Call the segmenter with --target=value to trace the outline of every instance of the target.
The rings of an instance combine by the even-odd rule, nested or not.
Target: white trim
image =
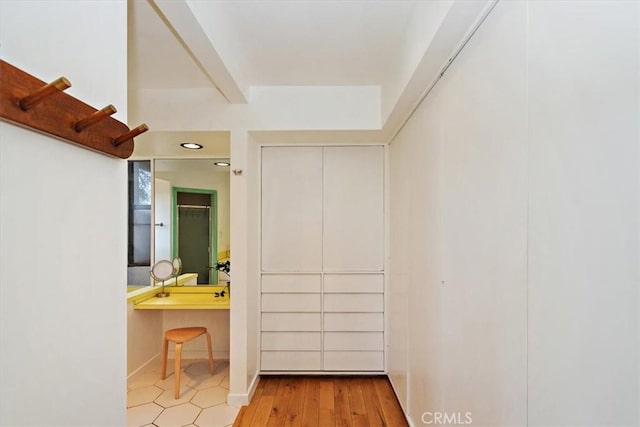
[[[320,376],[344,376],[342,375],[351,376],[383,376],[388,377],[388,372],[380,370],[382,371],[261,371],[260,375],[264,376],[279,375],[291,375],[295,376],[299,375]]]
[[[426,88],[415,104],[410,110],[406,117],[401,120],[401,122],[389,140],[389,145],[391,145],[421,105],[447,71],[452,64],[485,21],[500,0],[490,0],[481,11],[477,19],[472,24],[469,31],[465,34],[460,43],[453,51],[445,63],[441,66],[440,70],[430,84]],[[457,2],[463,4],[460,0]]]
[[[152,357],[146,362],[144,363],[132,372],[127,376],[127,381],[128,381],[135,375],[140,372],[146,367],[155,361],[156,359],[161,357],[161,353],[158,353]]]
[[[227,396],[227,405],[235,407],[245,406],[249,404],[249,398],[247,393],[239,394],[235,394],[229,393]]]
[[[229,393],[227,397],[227,405],[237,407],[240,406],[245,406],[249,404],[255,392],[257,386],[260,380],[260,376],[257,372],[253,378],[249,387],[247,393],[235,394]]]
[[[414,427],[415,425],[412,421],[409,414],[407,412],[406,408],[404,408],[399,399],[397,389],[391,377],[389,376],[388,375],[389,384],[390,382],[393,391],[396,397],[398,404],[402,410],[404,416],[408,423],[410,427]]]
[[[252,380],[248,390],[248,395],[249,401],[251,400],[254,394],[258,384],[260,380],[260,376],[258,372],[257,371]]]
[[[320,148],[329,147],[352,147],[375,146],[387,146],[389,142],[370,142],[366,141],[360,142],[348,140],[344,141],[335,141],[335,137],[323,139],[322,143],[317,141],[310,142],[306,142],[302,139],[289,142],[280,142],[276,141],[268,142],[260,142],[260,148],[285,147],[303,147],[307,148],[314,147]],[[254,134],[258,133],[260,131],[249,131],[249,133]],[[322,131],[313,131],[316,133]],[[333,141],[329,140],[333,138]]]
[[[389,289],[390,279],[390,184],[390,148],[388,144],[384,146],[383,169],[383,255],[383,291],[384,295],[383,322],[383,343],[384,357],[383,364],[385,372],[389,372],[390,326],[390,306],[389,302],[391,294]]]

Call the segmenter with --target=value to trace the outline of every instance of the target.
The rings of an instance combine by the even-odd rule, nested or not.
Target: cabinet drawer
[[[286,351],[321,351],[321,341],[320,332],[262,332],[261,336],[262,350],[264,351],[269,350],[273,351],[277,350]]]
[[[301,274],[297,275],[262,275],[262,293],[319,293],[321,290],[321,276],[319,275]]]
[[[383,331],[384,329],[383,313],[326,313],[324,316],[324,331]]]
[[[321,304],[320,294],[298,294],[285,293],[281,294],[262,294],[262,312],[320,312]]]
[[[383,312],[384,303],[383,302],[383,294],[324,294],[324,312]]]
[[[267,371],[313,371],[321,369],[321,353],[308,351],[261,351],[261,369]]]
[[[384,347],[384,342],[383,333],[379,332],[326,332],[324,335],[324,351],[383,351]]]
[[[373,351],[358,351],[354,352],[342,351],[324,351],[324,370],[329,371],[382,371],[384,368],[383,352]]]
[[[261,331],[321,331],[321,313],[262,313]]]
[[[382,293],[384,290],[384,286],[383,275],[379,274],[326,274],[324,280],[324,293]]]

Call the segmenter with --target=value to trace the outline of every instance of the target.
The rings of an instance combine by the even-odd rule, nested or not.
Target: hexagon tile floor
[[[180,383],[180,399],[174,399],[174,384],[173,361],[169,361],[166,380],[161,380],[161,363],[158,361],[149,365],[128,380],[127,413],[128,426],[163,427],[185,426],[208,427],[226,427],[232,425],[240,408],[226,405],[229,383],[229,361],[215,361],[213,376],[208,369],[208,360],[203,360],[182,360],[183,372]]]

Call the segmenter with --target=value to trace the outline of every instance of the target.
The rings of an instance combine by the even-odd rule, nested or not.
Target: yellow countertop
[[[167,297],[159,298],[154,295],[161,291],[156,287],[157,291],[142,300],[135,302],[134,309],[230,309],[230,304],[229,291],[226,285],[208,285],[206,286],[165,286],[165,292],[171,294]],[[215,296],[225,290],[225,296]]]
[[[133,302],[134,304],[147,299],[151,296],[153,296],[161,291],[161,284],[157,284],[154,286],[145,286],[127,287],[132,289],[127,291],[127,302]],[[186,273],[175,278],[165,281],[165,287],[174,286],[182,286],[195,288],[195,286],[185,285],[188,283],[196,283],[198,275],[195,273]]]

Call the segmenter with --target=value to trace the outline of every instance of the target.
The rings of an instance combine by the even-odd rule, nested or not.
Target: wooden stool
[[[163,343],[163,354],[162,379],[166,379],[166,373],[168,354],[168,345],[170,341],[175,343],[175,399],[179,398],[180,381],[181,371],[181,362],[182,344],[206,333],[208,343],[209,365],[209,369],[212,375],[214,374],[214,368],[212,351],[211,336],[205,327],[186,327],[167,330],[165,333]]]

